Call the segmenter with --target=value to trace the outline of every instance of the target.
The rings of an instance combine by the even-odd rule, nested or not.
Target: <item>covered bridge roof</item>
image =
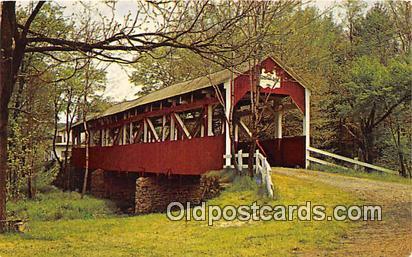
[[[119,113],[140,106],[169,98],[202,89],[209,87],[213,85],[218,85],[230,79],[232,74],[230,70],[226,69],[212,74],[176,84],[163,88],[131,101],[126,101],[112,106],[100,113],[92,115],[88,120],[92,120]],[[277,58],[270,56],[271,59],[284,70],[300,84],[304,87],[308,84],[303,79],[290,69],[286,67],[286,65]],[[239,68],[241,74],[249,70],[247,65],[242,65],[240,69]]]

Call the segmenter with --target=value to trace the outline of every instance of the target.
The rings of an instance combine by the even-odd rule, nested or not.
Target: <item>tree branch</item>
[[[21,38],[25,39],[29,30],[31,24],[34,20],[37,15],[42,7],[45,3],[45,1],[39,1],[31,14],[27,20],[24,26],[22,31]]]
[[[411,94],[409,93],[400,99],[395,103],[388,109],[387,110],[374,124],[373,122],[373,127],[377,126],[380,123],[386,119],[398,106],[404,102],[411,100]]]

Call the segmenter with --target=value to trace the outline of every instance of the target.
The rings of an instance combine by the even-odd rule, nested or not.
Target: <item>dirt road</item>
[[[320,250],[315,253],[300,253],[304,256],[390,256],[398,257],[403,256],[412,256],[412,186],[398,183],[377,181],[368,179],[350,177],[322,172],[279,168],[274,168],[273,172],[306,180],[319,182],[327,184],[355,194],[359,199],[363,200],[365,204],[382,205],[383,222],[363,222],[359,228],[348,232],[346,238],[341,238],[340,242],[341,246],[333,252],[329,252]]]

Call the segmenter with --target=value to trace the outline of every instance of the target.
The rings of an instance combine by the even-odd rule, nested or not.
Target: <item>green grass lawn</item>
[[[338,240],[357,223],[329,221],[288,221],[230,222],[222,221],[216,222],[214,226],[207,226],[207,222],[185,221],[172,222],[167,219],[165,214],[154,214],[130,217],[124,216],[108,215],[106,210],[100,208],[105,216],[98,215],[80,219],[45,221],[38,217],[31,218],[30,231],[23,234],[12,234],[0,235],[0,256],[181,256],[197,256],[201,255],[222,256],[294,256],[296,251],[311,251],[319,248],[326,249],[336,248]],[[272,204],[303,204],[308,200],[315,204],[322,204],[331,207],[337,204],[348,204],[359,203],[358,199],[354,199],[351,195],[326,185],[304,181],[295,178],[274,174],[273,180],[277,188],[278,199],[269,201]],[[236,205],[253,203],[257,198],[256,191],[245,191],[229,190],[222,193],[220,197],[210,200],[209,204],[229,204]],[[99,201],[92,198],[82,200],[74,199],[78,202]],[[37,201],[38,209],[43,205],[42,201]],[[260,202],[269,200],[260,198]]]

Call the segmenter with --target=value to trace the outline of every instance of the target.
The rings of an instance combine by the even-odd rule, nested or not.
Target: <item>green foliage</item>
[[[201,58],[188,50],[180,49],[158,49],[149,54],[143,54],[137,63],[133,65],[134,70],[130,77],[130,81],[138,87],[140,87],[139,95],[144,95],[156,90],[181,82],[205,75],[209,72],[219,69],[216,64],[213,64]]]
[[[61,5],[55,4],[51,2],[46,2],[42,7],[41,11],[38,14],[31,25],[31,29],[34,31],[42,31],[50,37],[67,38],[73,34],[73,29],[74,23],[71,17],[64,14],[65,7]],[[18,6],[17,11],[17,18],[20,24],[24,24],[25,20],[27,19],[33,8],[32,4],[28,4],[24,6]],[[47,28],[47,30],[43,29]]]
[[[16,202],[7,202],[7,208],[9,213],[8,218],[28,219],[31,221],[51,221],[60,220],[83,219],[88,219],[99,218],[109,216],[115,213],[116,209],[115,205],[111,202],[107,200],[97,199],[90,196],[86,196],[82,199],[80,199],[80,194],[75,192],[63,192],[52,187],[43,187],[44,192],[36,195],[35,199],[31,200],[20,200]]]
[[[377,106],[377,102],[387,95],[394,88],[387,84],[389,76],[387,69],[377,59],[364,56],[358,59],[353,62],[347,76],[347,82],[342,85],[346,92],[342,95],[346,96],[345,100],[342,105],[338,105],[337,107],[341,116],[346,117],[351,116],[355,119],[366,119],[365,116],[369,115],[372,109],[379,108],[382,112],[385,107],[381,105]]]
[[[59,167],[55,161],[49,161],[51,162],[47,162],[41,166],[41,170],[40,171],[36,176],[36,191],[38,191],[41,193],[47,192],[51,186],[53,182],[57,176],[59,171]]]
[[[377,3],[367,10],[365,3],[361,1],[346,1],[341,5],[345,13],[342,24],[346,29],[341,40],[344,47],[334,52],[336,64],[331,67],[329,81],[325,95],[320,98],[321,108],[325,121],[320,129],[323,140],[316,140],[314,145],[331,150],[347,156],[359,157],[365,161],[401,170],[404,175],[410,167],[405,161],[405,157],[410,151],[410,121],[405,116],[410,110],[411,89],[411,67],[405,50],[406,42],[401,28],[405,29],[403,6],[391,3]],[[324,135],[328,135],[328,140],[324,140]],[[399,140],[395,134],[399,133]]]
[[[235,192],[244,193],[255,195],[256,199],[262,200],[266,202],[272,200],[272,199],[267,198],[267,193],[266,188],[262,185],[257,184],[256,178],[252,178],[245,174],[238,175],[234,169],[225,169],[217,171],[211,171],[203,175],[207,177],[217,177],[221,185],[226,184],[230,185],[223,191],[231,192]],[[279,199],[279,193],[275,184],[274,186],[274,199]]]
[[[258,186],[255,180],[252,178],[246,175],[242,175],[240,176],[236,176],[233,181],[231,185],[227,190],[230,192],[236,192],[253,191],[257,192],[258,188]]]
[[[85,90],[85,59],[83,53],[52,52],[52,55],[40,53],[30,53],[25,55],[16,86],[10,105],[10,122],[8,152],[9,169],[7,179],[7,199],[16,199],[35,196],[37,187],[42,187],[50,183],[58,172],[56,167],[50,168],[49,160],[52,155],[52,143],[55,126],[61,122],[59,118],[64,117],[63,121],[75,121],[81,118],[81,113],[78,113]],[[36,31],[44,31],[45,35],[58,38],[64,38],[74,36],[74,23],[72,19],[63,14],[64,8],[48,1],[43,7],[32,23],[31,28]],[[101,95],[105,88],[106,78],[106,72],[97,63],[91,62],[88,75],[91,81],[87,94],[89,100],[85,109],[103,110],[109,104],[106,99],[102,99]],[[17,17],[20,24],[24,24],[32,10],[32,3],[18,8]],[[76,39],[83,35],[77,34]]]
[[[41,177],[47,172],[44,168],[49,150],[50,151],[53,120],[50,110],[53,110],[53,91],[37,77],[30,77],[18,80],[18,91],[12,96],[11,106],[13,106],[10,116],[10,130],[8,145],[8,149],[9,153],[8,158],[9,165],[8,174],[8,198],[18,198],[26,196],[32,196],[35,192],[34,188],[37,179]],[[38,60],[32,58],[30,65],[38,64]],[[27,72],[32,71],[27,62]]]
[[[376,3],[366,14],[364,18],[361,19],[357,25],[357,30],[355,36],[357,40],[355,47],[357,56],[369,55],[377,57],[382,63],[386,63],[391,58],[395,57],[398,48],[396,31],[394,24],[396,21],[390,17],[388,7],[381,3]]]
[[[10,148],[12,149],[8,156],[8,161],[9,169],[8,173],[9,177],[6,187],[7,187],[8,197],[15,198],[21,195],[23,190],[24,186],[23,176],[28,172],[29,167],[28,163],[23,162],[23,161],[28,153],[25,147],[27,144],[28,139],[21,134],[21,129],[16,122],[11,122],[10,127],[10,132],[14,137],[9,137],[9,144],[12,144]]]
[[[217,177],[219,178],[219,182],[224,183],[232,183],[236,176],[234,169],[224,169],[222,170],[216,170],[210,171],[204,174],[203,176],[210,177]]]

